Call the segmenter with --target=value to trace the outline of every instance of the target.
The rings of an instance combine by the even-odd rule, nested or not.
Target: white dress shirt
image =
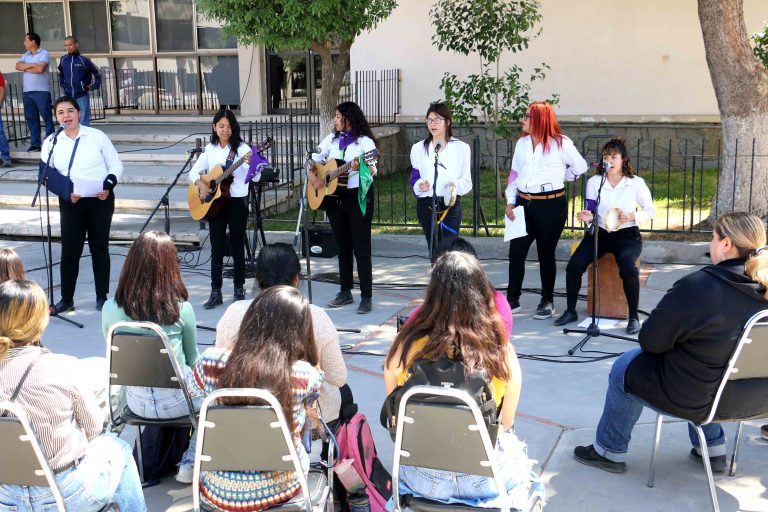
[[[327,162],[330,158],[342,160],[346,162],[350,162],[362,154],[377,148],[376,147],[374,141],[366,136],[358,137],[356,141],[346,147],[344,151],[339,150],[339,145],[340,137],[334,137],[335,133],[331,133],[325,138],[320,143],[311,156],[312,160],[319,163]],[[349,170],[347,188],[351,189],[359,187],[359,172]],[[376,175],[376,162],[368,164],[370,170],[372,175]]]
[[[438,196],[450,197],[450,190],[449,185],[455,185],[457,195],[462,196],[472,190],[472,182],[470,168],[471,150],[469,145],[453,137],[441,150],[438,154],[438,165],[436,189]],[[424,140],[413,145],[410,154],[411,165],[414,170],[418,170],[420,177],[413,185],[414,194],[419,198],[432,197],[432,183],[434,176],[435,153],[433,144],[429,144],[427,149],[424,148]],[[431,185],[427,191],[420,191],[419,185],[425,182]]]
[[[70,160],[75,149],[75,143],[79,138],[69,177],[74,180],[103,181],[109,174],[113,174],[119,181],[123,172],[123,165],[116,150],[108,137],[98,129],[80,125],[79,131],[75,138],[70,138],[64,130],[58,135],[51,160],[51,166],[63,175],[67,175]],[[50,153],[54,133],[44,140],[41,150],[41,161],[46,162]]]
[[[526,135],[518,140],[514,152],[508,184],[506,191],[507,204],[516,204],[518,191],[522,193],[539,193],[563,189],[565,181],[571,181],[588,170],[588,164],[576,149],[572,141],[567,136],[562,136],[562,147],[558,147],[556,140],[551,140],[549,151],[544,152],[541,143],[534,149],[531,135]]]
[[[222,148],[218,143],[214,145],[210,143],[205,146],[204,151],[198,158],[189,173],[190,183],[194,184],[199,179],[201,174],[206,174],[212,170],[216,165],[220,165],[224,166],[231,150],[229,144]],[[230,186],[229,192],[231,197],[244,197],[248,195],[248,186],[245,181],[246,176],[250,166],[250,163],[244,163],[236,169],[232,175],[234,179]],[[252,149],[247,144],[241,143],[234,158],[235,162],[246,154]]]
[[[634,213],[635,220],[621,224],[621,229],[639,225],[654,218],[655,210],[650,191],[642,177],[635,176],[631,178],[623,176],[620,182],[614,187],[606,180],[601,192],[601,201],[598,207],[597,217],[599,226],[605,230],[604,217],[610,208],[620,208],[624,214]],[[602,176],[596,175],[589,179],[586,186],[586,199],[596,201]],[[638,206],[643,209],[638,211]]]

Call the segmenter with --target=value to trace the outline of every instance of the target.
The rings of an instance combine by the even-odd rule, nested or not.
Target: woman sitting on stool
[[[621,139],[615,138],[606,143],[602,149],[603,163],[609,165],[602,191],[599,191],[602,178],[601,173],[588,179],[586,187],[586,198],[587,208],[577,213],[580,222],[593,222],[598,191],[601,197],[597,213],[599,230],[598,241],[598,257],[611,252],[616,258],[629,310],[626,332],[633,335],[641,330],[638,316],[639,294],[639,273],[636,263],[643,247],[638,225],[653,218],[655,211],[650,191],[642,178],[636,176],[630,164],[626,146]],[[594,253],[594,236],[589,230],[572,256],[566,268],[567,310],[553,322],[558,326],[577,321],[576,304],[584,272],[593,261]],[[606,227],[606,215],[617,208],[622,212],[618,215],[619,229],[608,231]]]

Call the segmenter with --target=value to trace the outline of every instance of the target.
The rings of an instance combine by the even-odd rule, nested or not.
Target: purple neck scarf
[[[338,132],[339,134],[339,151],[345,151],[347,147],[351,145],[356,141],[356,137],[353,137],[351,130],[349,131],[342,131]]]

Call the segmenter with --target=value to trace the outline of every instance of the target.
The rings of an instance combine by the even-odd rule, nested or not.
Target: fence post
[[[474,156],[472,173],[473,177],[473,208],[472,221],[473,237],[477,237],[479,222],[480,200],[481,196],[480,191],[480,167],[479,163],[480,149],[480,140],[478,135],[476,135],[473,140],[473,146],[472,151]]]
[[[696,167],[696,161],[697,157],[694,155],[692,158],[692,177],[691,192],[690,209],[691,207],[690,216],[690,220],[689,231],[693,231],[694,220],[695,212],[695,189]]]

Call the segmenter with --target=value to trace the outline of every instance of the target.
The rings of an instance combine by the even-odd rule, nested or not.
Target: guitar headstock
[[[380,155],[378,149],[375,148],[371,150],[364,153],[359,156],[367,164],[373,163],[373,162],[377,161]]]
[[[269,136],[267,136],[262,142],[258,144],[253,147],[253,151],[257,153],[260,153],[272,147],[273,141],[273,139]]]

